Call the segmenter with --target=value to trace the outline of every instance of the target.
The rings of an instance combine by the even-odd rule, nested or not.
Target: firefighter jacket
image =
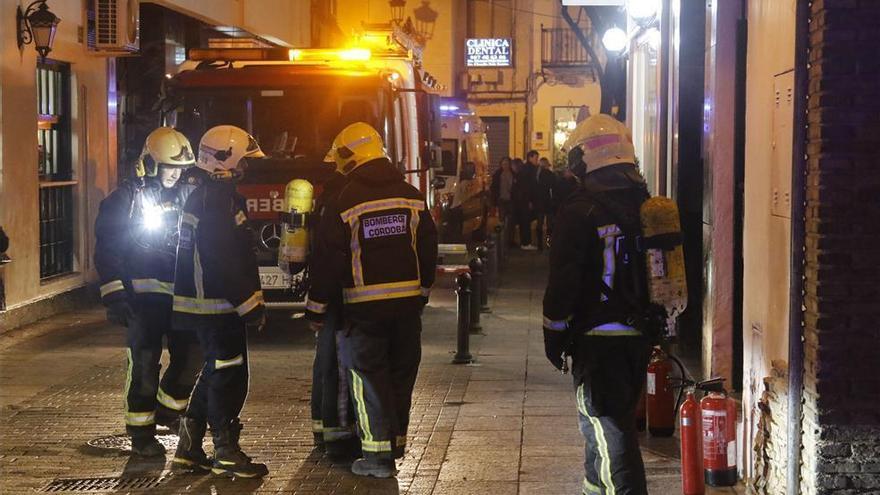
[[[635,270],[644,270],[644,260],[624,253],[637,251],[629,248],[639,241],[639,212],[641,204],[649,197],[645,183],[635,166],[631,164],[617,164],[597,170],[586,175],[582,185],[566,199],[556,218],[551,244],[549,279],[543,302],[544,329],[563,331],[571,329],[577,334],[609,336],[636,336],[641,334],[631,323],[634,307],[624,302],[637,297],[642,303],[647,297],[643,288],[632,287],[634,280],[644,280]]]
[[[183,329],[215,328],[231,319],[257,320],[262,316],[264,306],[258,271],[258,266],[252,232],[247,223],[245,199],[235,191],[235,185],[229,182],[206,180],[191,193],[183,210],[177,256],[173,310],[173,327]]]
[[[185,199],[185,190],[179,187],[164,188],[157,178],[148,177],[125,181],[101,202],[95,226],[96,236],[95,264],[100,277],[100,294],[105,305],[131,298],[142,300],[153,300],[170,304],[173,291],[175,256],[178,233],[178,222]]]
[[[310,275],[312,284],[307,305],[307,316],[313,320],[321,321],[335,288],[341,286],[346,315],[357,318],[394,317],[400,310],[421,307],[428,296],[435,277],[437,254],[437,237],[436,228],[420,192],[405,182],[403,175],[386,159],[377,159],[360,166],[348,175],[349,180],[335,199],[326,204],[316,236],[316,251],[321,253]]]
[[[348,177],[338,172],[334,172],[333,176],[323,184],[322,189],[315,202],[314,215],[311,220],[310,229],[310,238],[309,273],[314,274],[322,263],[321,256],[327,251],[318,247],[319,233],[322,224],[330,213],[329,205],[333,204],[348,182]],[[339,308],[342,303],[342,294],[341,281],[336,280],[333,285],[327,284],[323,285],[319,284],[322,290],[326,290],[327,303],[336,303]],[[306,301],[311,301],[315,298],[309,294]],[[316,303],[312,303],[313,308]],[[325,313],[322,309],[321,314]],[[323,305],[319,307],[323,309]]]

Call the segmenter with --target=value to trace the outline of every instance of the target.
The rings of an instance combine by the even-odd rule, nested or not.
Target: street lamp
[[[391,9],[391,16],[393,24],[401,24],[403,20],[406,3],[406,0],[389,0],[389,4]]]
[[[661,0],[627,0],[626,5],[627,14],[640,26],[645,27],[653,23],[656,19],[661,7]]]
[[[620,53],[625,49],[628,43],[628,36],[623,30],[616,26],[607,30],[602,37],[602,43],[606,50],[607,51],[613,53]]]
[[[49,10],[45,0],[35,0],[23,11],[18,5],[16,19],[18,28],[17,35],[17,43],[20,51],[26,44],[34,43],[36,50],[43,61],[52,49],[52,47],[60,19]]]
[[[429,0],[422,0],[422,5],[413,11],[415,19],[415,27],[417,32],[424,42],[432,39],[437,17],[438,17],[439,13],[431,8]]]

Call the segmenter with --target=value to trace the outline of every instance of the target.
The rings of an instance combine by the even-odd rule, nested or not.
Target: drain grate
[[[109,477],[86,478],[70,479],[58,479],[54,480],[44,487],[41,492],[59,493],[70,492],[102,492],[120,490],[146,490],[154,488],[164,481],[164,477],[160,476],[154,477],[135,477],[131,478]]]
[[[117,450],[128,453],[131,449],[131,439],[126,435],[112,435],[94,439],[87,442],[88,445],[95,448],[109,450]],[[167,451],[174,451],[177,446],[178,439],[177,435],[169,433],[163,434],[156,434],[157,440],[165,447]]]

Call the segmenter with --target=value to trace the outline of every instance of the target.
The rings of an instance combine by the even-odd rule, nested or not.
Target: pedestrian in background
[[[514,216],[513,195],[515,186],[516,178],[515,174],[512,168],[510,157],[503,157],[499,163],[499,168],[493,173],[490,191],[493,204],[498,210],[498,214],[499,220],[502,224],[506,233],[508,244],[513,244],[514,228],[513,222]]]
[[[552,230],[553,213],[554,213],[553,191],[556,181],[556,176],[552,171],[550,161],[545,157],[541,157],[537,167],[534,195],[534,207],[536,222],[536,243],[538,251],[542,251],[547,244],[547,238]]]
[[[532,237],[531,224],[534,217],[534,194],[536,179],[536,166],[528,161],[524,162],[520,159],[516,158],[513,162],[517,177],[514,196],[514,200],[519,231],[520,248],[524,250],[536,250],[537,248],[532,245]],[[534,158],[535,162],[537,162],[537,157]]]

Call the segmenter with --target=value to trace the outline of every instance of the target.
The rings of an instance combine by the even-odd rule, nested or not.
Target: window
[[[458,159],[458,141],[455,139],[442,139],[442,170],[438,172],[438,175],[451,176],[456,176],[458,169],[457,165]]]
[[[513,19],[514,13],[512,0],[468,0],[468,38],[513,38]]]
[[[70,68],[68,64],[52,61],[45,61],[37,65],[38,141],[38,171],[40,182],[39,206],[40,218],[40,275],[43,279],[73,271],[74,251],[74,190],[76,183],[73,179],[70,120],[71,109]]]

